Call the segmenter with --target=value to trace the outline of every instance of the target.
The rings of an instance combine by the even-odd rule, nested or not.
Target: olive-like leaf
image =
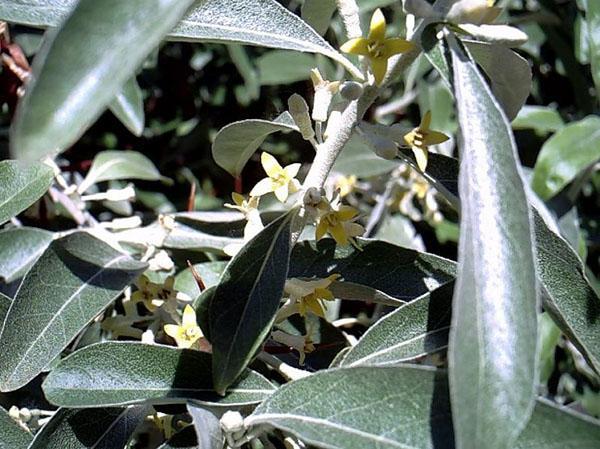
[[[454,284],[451,282],[400,307],[374,324],[346,354],[341,362],[341,366],[374,365],[390,365],[404,362],[445,349],[448,344],[448,335],[450,324],[452,296]]]
[[[285,385],[256,409],[245,421],[248,426],[270,425],[291,433],[310,445],[331,449],[359,449],[368,448],[391,449],[415,449],[454,448],[447,379],[445,373],[423,366],[400,365],[395,367],[356,367],[325,370]],[[600,425],[598,421],[563,409],[545,400],[538,400],[530,422],[511,448],[520,449],[596,449],[600,444]]]
[[[198,440],[194,426],[186,426],[158,448],[159,449],[205,449],[205,448],[198,444]],[[206,449],[212,449],[209,445]],[[222,449],[220,445],[219,447],[214,449]]]
[[[10,391],[23,386],[43,370],[97,314],[112,302],[129,283],[147,267],[146,263],[139,262],[126,255],[116,251],[105,243],[84,232],[76,232],[53,242],[26,275],[16,296],[12,302],[6,318],[6,324],[0,335],[0,345],[3,349],[0,359],[0,391]]]
[[[223,439],[224,439],[219,420],[212,412],[197,406],[192,402],[187,405],[188,411],[192,417],[193,422],[197,438],[197,449],[221,449],[223,445]]]
[[[76,141],[104,110],[126,81],[133,76],[139,65],[181,18],[194,0],[107,0],[100,2],[93,0],[80,0],[59,28],[51,30],[52,37],[44,42],[33,63],[33,76],[19,105],[11,131],[11,151],[18,159],[35,160],[54,152],[65,150]]]
[[[25,227],[11,228],[0,232],[0,279],[8,283],[13,281],[24,275],[30,267],[41,255],[49,245],[53,238],[53,233],[41,229]]]
[[[546,200],[555,195],[578,175],[583,170],[600,159],[600,146],[598,142],[600,138],[600,117],[590,116],[582,120],[569,124],[557,132],[545,142],[538,156],[534,170],[532,185],[534,189],[542,198]]]
[[[260,146],[263,143],[267,136],[278,131],[288,132],[298,129],[291,116],[287,111],[272,121],[255,119],[247,120],[231,123],[220,130],[215,137],[212,147],[212,154],[215,162],[233,176],[239,176],[242,170],[252,155]]]
[[[454,88],[462,137],[459,185],[461,212],[458,273],[454,297],[449,350],[449,372],[453,417],[457,447],[461,449],[477,448],[502,449],[512,447],[528,420],[534,405],[537,379],[536,364],[537,320],[538,304],[532,236],[528,203],[519,169],[516,149],[510,125],[476,65],[455,39],[449,41],[451,47]]]
[[[290,255],[291,225],[298,213],[296,207],[270,224],[244,246],[228,265],[225,270],[210,302],[209,316],[210,338],[213,350],[213,378],[216,391],[223,394],[228,386],[233,383],[250,361],[269,331],[280,303],[287,274]]]
[[[111,180],[136,179],[154,181],[163,179],[153,162],[141,153],[134,151],[122,151],[109,150],[100,152],[95,156],[89,171],[84,179],[78,188],[79,193],[83,193],[88,190],[91,186],[99,182]]]
[[[19,161],[5,160],[0,163],[0,225],[29,207],[45,193],[52,183],[54,175],[53,171],[47,164],[39,163],[25,164]]]
[[[293,249],[290,264],[289,277],[308,278],[316,277],[323,278],[333,274],[341,274],[341,280],[373,288],[390,296],[405,301],[409,301],[431,291],[455,278],[456,270],[456,262],[428,253],[423,253],[381,241],[365,239],[359,239],[360,250],[351,246],[341,247],[331,239],[323,239],[316,243],[307,241],[297,244]]]
[[[0,293],[0,333],[1,333],[5,317],[10,307],[10,305],[12,301],[12,299],[2,293]]]
[[[532,80],[532,74],[528,61],[504,45],[470,41],[466,41],[466,45],[474,59],[480,66],[489,78],[492,92],[502,107],[509,121],[514,119],[525,102],[531,90]]]
[[[145,406],[124,408],[104,408],[79,410],[73,409],[59,409],[50,420],[36,435],[28,449],[120,449],[124,447],[137,427],[150,412],[150,408]]]
[[[43,389],[48,400],[55,405],[70,407],[100,407],[141,403],[148,401],[155,404],[166,403],[182,403],[189,400],[217,405],[235,406],[255,404],[262,401],[274,391],[275,387],[266,379],[257,372],[247,371],[235,386],[228,388],[224,397],[217,395],[212,386],[211,356],[203,352],[159,345],[149,345],[137,342],[105,342],[91,345],[75,352],[64,359],[49,373],[43,384]]]
[[[586,17],[588,36],[590,59],[592,74],[595,84],[597,90],[600,90],[600,4],[597,2],[592,0],[588,0],[586,4]]]
[[[199,41],[245,44],[322,54],[342,64],[356,78],[363,79],[363,75],[350,61],[337,51],[299,17],[293,14],[275,0],[236,0],[232,5],[232,0],[198,0],[190,11],[168,35],[170,40]],[[0,4],[0,19],[10,22],[21,23],[40,27],[57,26],[75,5],[78,0],[3,0]]]
[[[301,15],[302,19],[314,28],[320,36],[324,35],[329,27],[333,14],[336,9],[336,0],[305,0],[301,8]]]
[[[123,124],[130,132],[136,136],[140,137],[144,131],[145,118],[143,98],[143,93],[134,76],[123,85],[113,100],[108,106],[111,111]]]
[[[10,417],[6,410],[0,407],[0,449],[27,449],[33,438],[32,435],[16,423],[12,417]]]
[[[511,123],[513,129],[532,129],[538,134],[543,135],[560,130],[565,126],[563,119],[557,110],[548,106],[536,106],[526,105],[522,107],[517,116]]]
[[[538,275],[541,281],[544,304],[545,308],[560,328],[580,351],[595,370],[600,374],[600,300],[586,277],[584,265],[580,258],[566,241],[551,230],[540,214],[534,211],[534,216]]]

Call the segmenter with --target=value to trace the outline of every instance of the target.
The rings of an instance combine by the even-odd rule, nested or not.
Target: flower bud
[[[305,140],[308,140],[314,137],[314,132],[311,119],[309,113],[309,109],[307,104],[303,97],[297,94],[293,94],[288,100],[288,106],[290,115],[293,117],[294,121],[298,127],[300,132]]]
[[[324,79],[317,68],[311,70],[311,78],[313,85],[315,94],[312,115],[312,119],[318,122],[323,122],[327,121],[328,113],[334,94],[338,92],[340,84],[338,81],[331,82]]]
[[[239,412],[235,411],[228,411],[223,414],[220,420],[221,427],[225,432],[230,433],[239,432],[244,430],[244,420],[242,416]]]
[[[343,83],[340,89],[340,95],[347,100],[352,101],[357,99],[361,96],[363,92],[363,88],[361,84],[357,82],[353,81],[348,81]]]

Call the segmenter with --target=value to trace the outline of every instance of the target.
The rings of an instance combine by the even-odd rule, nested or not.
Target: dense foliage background
[[[165,41],[147,56],[119,106],[111,106],[80,138],[54,159],[60,174],[50,190],[25,209],[5,218],[0,233],[0,317],[4,317],[12,299],[28,287],[21,283],[39,268],[38,256],[48,264],[61,260],[61,248],[47,245],[60,234],[77,228],[97,227],[95,238],[72,233],[67,247],[77,258],[70,283],[94,271],[85,259],[93,251],[111,261],[113,248],[101,244],[105,232],[120,233],[123,249],[134,257],[117,266],[122,279],[104,287],[116,300],[71,340],[65,342],[57,357],[30,379],[24,377],[0,394],[0,430],[6,416],[34,435],[46,421],[57,427],[31,447],[59,447],[50,435],[66,431],[61,426],[68,420],[116,425],[117,440],[108,443],[90,432],[90,439],[107,448],[204,447],[188,424],[215,429],[214,419],[228,409],[240,409],[245,416],[269,394],[260,393],[290,381],[267,356],[253,361],[241,387],[250,391],[216,405],[220,398],[202,393],[188,409],[180,391],[178,405],[144,392],[141,398],[155,406],[129,408],[126,416],[116,407],[140,402],[140,398],[122,391],[93,396],[97,403],[68,389],[74,386],[59,376],[42,391],[41,384],[63,357],[102,341],[139,341],[147,338],[162,345],[149,354],[132,347],[97,348],[97,353],[82,353],[86,363],[107,362],[122,349],[122,360],[131,360],[140,378],[153,378],[155,366],[145,365],[151,357],[165,366],[189,363],[184,379],[170,379],[185,385],[188,373],[210,368],[211,361],[200,352],[179,359],[163,345],[176,346],[176,342],[162,331],[164,323],[178,323],[187,300],[193,300],[204,336],[211,340],[203,321],[200,289],[216,285],[230,257],[222,251],[227,244],[240,243],[245,223],[239,217],[177,214],[173,225],[161,221],[177,212],[225,211],[233,191],[246,195],[265,174],[257,150],[236,179],[216,163],[211,149],[218,131],[230,123],[250,119],[273,121],[288,108],[288,98],[297,92],[310,103],[314,93],[309,71],[317,66],[327,80],[350,79],[341,66],[324,55],[235,44]],[[589,448],[599,446],[600,378],[591,363],[599,348],[590,348],[591,356],[580,348],[598,340],[598,278],[600,270],[600,169],[600,102],[597,90],[600,86],[600,12],[592,0],[513,0],[496,2],[505,7],[500,20],[522,30],[530,39],[513,50],[527,61],[532,73],[531,82],[500,52],[485,63],[478,59],[488,81],[518,106],[512,128],[526,179],[556,219],[560,234],[572,249],[558,273],[576,270],[589,281],[587,313],[572,336],[548,309],[538,317],[539,395],[584,416],[570,427],[575,435],[583,422],[595,428],[581,427]],[[344,148],[325,189],[345,188],[344,203],[356,208],[371,243],[363,241],[362,252],[351,247],[329,261],[335,242],[328,238],[316,251],[305,239],[293,250],[288,278],[323,278],[335,272],[325,267],[335,259],[345,280],[362,277],[368,291],[340,289],[323,318],[312,315],[305,321],[295,314],[276,331],[302,337],[315,333],[298,347],[269,336],[262,351],[295,369],[313,372],[327,369],[344,348],[355,345],[368,329],[400,305],[432,290],[441,297],[436,310],[411,311],[405,321],[391,322],[390,329],[403,329],[426,316],[427,333],[401,336],[429,341],[393,360],[445,368],[450,304],[458,254],[459,213],[405,158],[383,160],[357,135]],[[453,94],[425,51],[396,81],[386,84],[364,118],[366,122],[411,130],[429,109],[433,112],[432,128],[455,137],[430,153],[430,174],[444,186],[456,185],[458,148],[459,119]],[[46,35],[45,26],[12,19],[0,4],[0,20],[8,21],[1,41],[0,104],[0,160],[12,159],[10,129],[32,62]],[[295,132],[268,135],[259,149],[274,154],[282,166],[301,161],[300,180],[306,175],[315,153],[310,143]],[[404,36],[406,15],[399,0],[358,0],[364,30],[376,8],[383,8],[389,35]],[[279,2],[323,32],[324,38],[336,49],[347,40],[339,14],[309,16],[299,0]],[[251,443],[255,447],[303,447],[302,438],[319,446],[319,439],[285,422]],[[406,288],[413,274],[401,272],[397,281],[381,281],[398,261],[414,266],[439,289]],[[414,383],[415,401],[430,394],[419,390],[418,375],[407,372],[397,379],[390,369],[380,387],[393,396],[395,382]],[[269,223],[286,209],[272,197],[260,200],[264,223]],[[543,286],[570,301],[580,289],[550,273],[556,285]],[[152,244],[155,230],[160,226],[181,226],[179,235],[161,246]],[[343,388],[359,403],[364,399],[359,380],[370,375],[356,371]],[[433,448],[452,444],[452,431],[433,426]],[[119,171],[103,166],[119,155],[131,150]],[[34,287],[54,297],[62,287],[49,282]],[[335,382],[334,371],[324,372],[319,392]],[[15,366],[2,356],[15,350],[3,340],[0,363]],[[420,428],[406,447],[421,447]],[[71,192],[68,186],[78,186],[88,178],[88,189]],[[193,264],[204,285],[200,287],[187,264]],[[550,436],[527,447],[549,447]],[[98,301],[103,292],[91,292],[86,301]],[[105,176],[89,179],[93,165]],[[139,388],[133,375],[128,380],[131,389]],[[560,447],[584,447],[570,440]],[[71,379],[77,378],[76,356],[73,363]],[[127,305],[137,292],[141,303]],[[512,199],[510,193],[502,199],[509,209]],[[85,442],[67,447],[97,447]],[[261,248],[253,248],[255,258],[262,257]],[[16,327],[28,329],[26,319]],[[12,385],[3,374],[2,385]],[[110,36],[118,42],[128,36]],[[152,264],[148,271],[139,260]],[[173,300],[174,308],[161,307]]]

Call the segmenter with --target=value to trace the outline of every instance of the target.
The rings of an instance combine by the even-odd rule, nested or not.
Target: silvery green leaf
[[[479,25],[471,24],[461,24],[460,27],[476,39],[485,42],[510,47],[516,47],[525,44],[528,40],[528,35],[517,28],[508,25],[494,24],[483,24]]]
[[[219,279],[227,264],[227,261],[214,261],[212,262],[205,262],[193,265],[194,269],[201,278],[206,288],[209,288],[218,284]],[[180,291],[186,294],[191,298],[196,298],[201,292],[190,268],[187,268],[176,275],[175,279],[174,288],[175,290]]]
[[[45,40],[33,63],[33,75],[21,100],[11,130],[11,153],[20,159],[36,160],[53,153],[64,151],[77,140],[105,109],[127,80],[133,76],[141,63],[187,11],[193,0],[106,0],[99,2],[92,0],[80,0],[60,26],[50,31],[51,37]],[[14,12],[19,5],[23,8],[23,1],[13,1],[8,9]],[[34,8],[40,4],[37,0],[31,0]]]
[[[336,0],[305,0],[301,8],[301,16],[304,21],[315,29],[315,30],[319,35],[323,36],[329,27],[333,14],[336,9]]]
[[[151,411],[150,407],[142,406],[125,408],[103,408],[78,410],[74,409],[59,409],[37,434],[28,449],[120,449],[124,447],[137,427]]]
[[[41,229],[25,227],[11,228],[0,231],[0,278],[5,282],[9,283],[23,276],[34,262],[38,259],[48,246],[53,238],[53,233]]]
[[[145,119],[143,97],[143,93],[135,78],[136,77],[132,77],[123,85],[113,100],[108,106],[111,111],[123,124],[131,133],[138,137],[142,135],[144,128]]]
[[[275,0],[236,0],[233,8],[230,0],[199,0],[173,30],[167,36],[172,40],[195,41],[244,44],[323,54],[343,65],[355,78],[362,79],[363,75],[351,62],[336,50],[299,17],[290,12]],[[66,17],[77,0],[4,0],[0,6],[0,19],[11,22],[43,27],[56,26]]]
[[[215,393],[212,385],[211,356],[203,352],[159,345],[149,345],[137,342],[106,342],[91,345],[77,351],[60,361],[45,379],[43,387],[46,398],[55,405],[69,407],[99,407],[134,404],[148,402],[156,404],[175,403],[184,403],[188,400],[214,405],[231,406],[251,405],[262,401],[274,391],[275,387],[261,375],[252,371],[246,371],[237,384],[227,389],[225,397]]]
[[[27,449],[33,438],[31,434],[17,424],[17,422],[0,406],[0,449]]]
[[[194,426],[188,426],[181,430],[172,437],[157,449],[205,449],[198,445],[198,442]],[[222,447],[218,447],[217,449],[222,449]],[[209,447],[207,449],[214,449]]]
[[[532,83],[532,73],[527,60],[505,46],[498,44],[492,44],[465,40],[465,44],[475,60],[487,75],[490,80],[492,92],[502,107],[510,122],[514,119],[530,94]]]
[[[299,210],[295,208],[271,223],[245,245],[230,262],[223,273],[210,302],[209,316],[210,340],[213,350],[213,380],[216,391],[222,393],[235,381],[250,361],[270,330],[281,300],[285,281],[287,276],[290,253],[291,226]]]
[[[26,164],[18,161],[8,160],[0,161],[0,225],[29,207],[45,193],[52,183],[54,176],[53,170],[48,165],[41,163]]]
[[[93,185],[100,182],[111,180],[136,179],[154,181],[163,179],[153,162],[141,153],[134,151],[122,151],[108,150],[97,153],[86,176],[78,188],[79,193],[84,193]]]
[[[509,123],[474,62],[456,40],[450,37],[454,88],[462,137],[459,185],[461,212],[458,273],[453,304],[453,314],[449,350],[449,374],[456,444],[459,449],[479,448],[504,449],[512,447],[528,420],[534,405],[537,380],[536,353],[538,303],[532,237],[528,205],[518,164],[517,153]]]
[[[197,437],[197,449],[222,449],[224,438],[219,419],[211,412],[205,409],[199,407],[192,402],[189,402],[187,406],[188,411],[192,417],[194,427]]]
[[[335,163],[333,170],[346,175],[354,175],[358,177],[369,177],[391,172],[394,168],[398,167],[398,162],[384,159],[378,156],[372,151],[364,140],[358,136],[353,135],[347,143]]]
[[[11,391],[23,386],[41,372],[85,327],[97,315],[120,294],[123,289],[148,266],[116,251],[105,243],[84,232],[77,232],[52,242],[44,253],[27,273],[19,290],[12,302],[6,318],[6,324],[0,335],[0,345],[4,348],[0,358],[0,391]]]
[[[600,374],[600,322],[597,318],[600,314],[600,299],[590,284],[585,273],[584,264],[568,243],[548,226],[538,212],[534,210],[534,217],[538,274],[542,284],[542,294],[544,302],[544,307],[560,328],[580,351],[593,369]]]
[[[381,241],[366,239],[359,239],[360,250],[351,246],[341,247],[331,239],[322,239],[318,242],[303,242],[296,245],[292,252],[288,277],[309,278],[324,278],[333,274],[340,274],[342,283],[347,282],[370,287],[402,301],[409,301],[455,279],[456,266],[454,262],[435,255],[404,248]]]
[[[448,344],[448,335],[450,324],[452,296],[454,284],[451,282],[400,307],[371,326],[367,332],[359,339],[358,343],[349,350],[341,362],[341,366],[374,365],[393,365],[437,352],[446,348]]]
[[[390,449],[437,449],[454,447],[448,388],[445,372],[418,365],[400,365],[395,367],[356,367],[325,370],[285,385],[256,409],[245,421],[248,426],[270,425],[296,436],[309,445],[331,449],[362,449],[367,448]],[[559,407],[545,400],[538,400],[528,425],[510,449],[596,449],[600,444],[600,425],[598,421]]]
[[[222,128],[215,137],[212,147],[212,154],[215,162],[233,176],[239,176],[246,163],[269,135],[279,131],[287,132],[299,130],[288,112],[285,112],[272,121],[255,119],[241,121],[232,123]]]
[[[577,176],[581,172],[592,164],[600,160],[600,146],[596,144],[600,138],[600,118],[596,116],[588,116],[582,120],[568,124],[557,132],[544,143],[538,157],[534,170],[532,185],[534,189],[543,199],[547,200],[556,194]]]
[[[260,85],[271,85],[290,84],[296,82],[309,80],[310,75],[310,71],[317,66],[315,55],[311,54],[295,52],[283,50],[273,50],[262,55],[256,59],[256,63]]]
[[[596,1],[588,1],[587,4],[586,13],[587,29],[589,37],[589,43],[590,61],[592,70],[592,74],[597,91],[600,90],[600,4]]]

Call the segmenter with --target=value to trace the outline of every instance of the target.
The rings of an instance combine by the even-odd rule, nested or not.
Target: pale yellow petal
[[[316,240],[320,240],[327,232],[328,226],[327,222],[325,219],[321,219],[316,228],[316,231],[315,236]]]
[[[183,312],[182,321],[182,327],[196,326],[197,324],[196,319],[196,315],[195,311],[190,305],[186,305]]]
[[[344,223],[344,227],[347,235],[350,237],[355,237],[360,236],[364,234],[365,230],[363,226],[357,223]]]
[[[428,152],[426,148],[424,148],[413,146],[412,149],[417,162],[417,164],[419,168],[422,172],[425,172],[427,166],[428,158]]]
[[[275,187],[273,181],[269,178],[264,178],[255,185],[250,192],[250,195],[255,197],[264,195],[268,193],[273,192]]]
[[[289,195],[289,188],[288,190],[289,183],[285,183],[285,184],[278,187],[274,190],[275,195],[280,202],[285,203]]]
[[[332,227],[329,227],[329,232],[330,234],[338,244],[343,245],[347,245],[348,243],[348,238],[344,227],[342,223],[339,223]]]
[[[381,57],[383,58],[370,58],[370,65],[375,81],[375,83],[378,87],[382,83],[385,77],[387,70],[388,62],[387,58]]]
[[[334,297],[333,293],[329,290],[324,288],[318,288],[316,289],[315,290],[315,294],[319,299],[326,300],[332,300],[335,298]]]
[[[324,80],[318,68],[312,68],[311,71],[310,75],[312,83],[315,88],[320,85],[324,83]]]
[[[265,171],[269,177],[273,178],[281,174],[283,170],[281,166],[273,156],[266,152],[261,153],[261,163]]]
[[[337,215],[338,219],[342,221],[346,221],[350,220],[355,217],[358,213],[358,210],[350,206],[344,206],[346,205],[339,207],[339,210],[336,215]]]
[[[323,307],[319,301],[315,298],[311,298],[309,299],[304,301],[307,309],[314,313],[316,315],[323,318],[325,317],[325,311]]]
[[[414,44],[406,40],[399,38],[391,38],[385,40],[384,45],[384,52],[383,56],[388,58],[394,55],[407,52],[414,48]]]
[[[419,125],[420,130],[424,131],[428,131],[431,123],[431,111],[427,111],[422,118],[420,126]]]
[[[373,14],[371,19],[369,32],[368,36],[369,40],[373,40],[382,41],[385,39],[386,29],[386,23],[385,18],[381,10],[382,9],[377,8]]]
[[[292,179],[295,178],[298,173],[301,166],[301,164],[299,163],[295,163],[287,166],[283,169],[285,174],[288,179]]]
[[[176,340],[180,338],[181,332],[181,327],[177,325],[171,324],[165,324],[163,328],[165,333],[169,336]]]
[[[234,202],[237,206],[242,206],[243,203],[245,199],[244,196],[236,192],[233,192],[232,194],[232,198]]]
[[[299,191],[301,187],[301,186],[300,182],[296,179],[292,179],[289,184],[289,192],[291,193],[295,193]]]
[[[426,136],[424,143],[426,145],[435,145],[446,141],[450,138],[448,136],[440,132],[436,131],[429,131]]]
[[[341,51],[347,53],[365,56],[369,54],[368,47],[368,40],[362,37],[357,37],[359,38],[354,38],[349,40],[343,44],[340,48]]]

